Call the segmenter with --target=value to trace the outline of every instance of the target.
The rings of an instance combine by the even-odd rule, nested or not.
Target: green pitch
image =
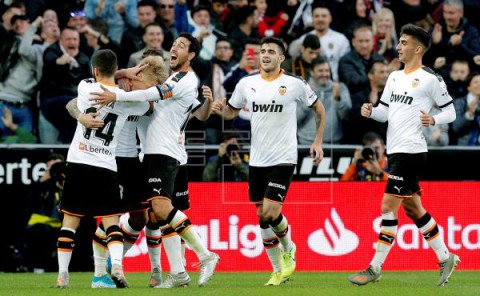
[[[456,271],[446,286],[441,288],[436,287],[438,272],[428,271],[424,272],[385,272],[381,281],[378,283],[360,287],[350,284],[347,280],[348,273],[326,272],[299,272],[294,274],[289,282],[278,287],[263,287],[270,275],[266,273],[217,273],[207,287],[200,288],[196,286],[197,274],[191,272],[192,283],[189,287],[165,290],[147,288],[149,273],[130,273],[126,275],[131,287],[130,289],[91,289],[90,284],[92,273],[70,273],[70,288],[63,290],[52,288],[56,279],[56,274],[52,273],[40,274],[22,274],[0,273],[0,295],[12,296],[23,295],[33,296],[40,295],[128,295],[173,295],[177,296],[186,295],[210,295],[273,296],[286,295],[290,296],[319,295],[333,295],[337,296],[352,295],[366,295],[370,296],[379,295],[383,296],[388,295],[432,295],[436,296],[447,295],[480,295],[480,271]]]

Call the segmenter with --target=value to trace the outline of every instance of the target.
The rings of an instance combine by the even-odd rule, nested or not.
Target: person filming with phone
[[[239,135],[230,133],[231,134],[224,134],[224,141],[219,146],[217,155],[210,157],[208,162],[203,171],[203,181],[247,181],[249,172],[248,167],[248,155],[241,151],[242,149],[238,142]]]
[[[341,181],[387,181],[388,177],[388,163],[385,151],[385,146],[382,138],[377,134],[373,132],[367,132],[364,136],[362,141],[364,145],[362,149],[356,149],[352,162],[341,178]]]

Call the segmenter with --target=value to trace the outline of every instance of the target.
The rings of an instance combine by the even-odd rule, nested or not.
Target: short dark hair
[[[117,61],[117,57],[115,53],[111,50],[109,49],[101,49],[103,50],[99,50],[93,55],[92,60],[92,64],[94,68],[98,69],[101,74],[108,77],[112,77],[117,69],[118,62]]]
[[[238,9],[235,15],[235,18],[237,22],[237,24],[242,24],[246,23],[247,19],[252,16],[253,16],[255,12],[255,8],[252,6],[245,6]]]
[[[281,55],[285,55],[286,51],[284,43],[282,39],[274,37],[266,37],[261,40],[260,44],[262,47],[264,43],[265,44],[272,43],[277,45],[280,51],[280,52]]]
[[[386,61],[381,59],[375,58],[377,59],[373,59],[369,64],[368,62],[366,69],[368,74],[369,73],[373,73],[375,69],[375,65],[378,63],[380,63],[384,65],[387,65]]]
[[[159,56],[163,58],[163,51],[160,49],[147,49],[149,48],[145,49],[141,57],[141,59],[143,59],[150,56]]]
[[[328,64],[331,71],[331,67],[329,62],[325,57],[321,56],[318,57],[312,60],[310,67],[313,70],[315,66],[323,64]]]
[[[260,45],[260,40],[256,38],[250,38],[250,37],[246,39],[245,44],[246,46],[246,44],[255,45]]]
[[[148,28],[151,27],[159,27],[161,30],[163,35],[163,30],[160,24],[156,23],[157,22],[153,22],[148,24],[144,27],[143,31],[144,33],[145,34]]]
[[[64,155],[59,153],[53,152],[47,156],[47,162],[53,160],[60,160],[62,162],[66,161],[65,160],[65,159]]]
[[[185,32],[181,32],[176,39],[182,37],[190,41],[188,52],[191,53],[191,52],[195,53],[195,57],[192,60],[192,61],[196,59],[199,55],[200,49],[200,45],[198,40],[189,33]]]
[[[196,6],[195,6],[191,9],[190,14],[190,15],[193,20],[193,16],[198,12],[202,10],[204,10],[208,12],[210,16],[211,13],[210,12],[211,8],[205,5],[198,5]]]
[[[321,48],[321,45],[319,39],[316,35],[310,34],[308,34],[304,39],[302,45],[305,49],[308,48],[310,48],[314,50]]]
[[[405,24],[401,29],[400,36],[404,35],[404,34],[412,37],[419,42],[423,46],[425,50],[423,51],[425,52],[430,48],[431,42],[431,37],[430,33],[429,33],[420,27],[417,26],[412,24]]]
[[[472,71],[474,72],[470,72],[467,76],[466,81],[468,87],[470,85],[472,80],[473,80],[473,78],[480,75],[480,72]]]
[[[102,35],[107,36],[109,28],[107,23],[104,19],[100,18],[96,18],[94,19],[89,21],[89,24],[92,29],[98,32]]]
[[[155,3],[157,2],[146,0],[142,0],[137,3],[137,10],[139,7],[146,6],[151,6],[155,11],[158,5]]]
[[[378,134],[374,132],[367,132],[363,137],[362,141],[363,145],[367,146],[371,145],[374,141],[379,140],[382,144],[383,147],[385,145],[383,140],[381,136]]]

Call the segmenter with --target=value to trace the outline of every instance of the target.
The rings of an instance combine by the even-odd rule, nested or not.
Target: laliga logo
[[[345,228],[344,224],[337,212],[333,207],[331,213],[331,217],[332,223],[328,217],[325,221],[325,230],[321,229],[313,232],[308,239],[308,245],[313,251],[319,254],[329,256],[338,256],[347,254],[355,250],[359,244],[359,238],[355,233]]]

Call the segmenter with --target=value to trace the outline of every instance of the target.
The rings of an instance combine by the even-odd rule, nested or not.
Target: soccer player
[[[191,222],[185,214],[172,206],[172,199],[175,177],[184,157],[185,150],[183,132],[195,103],[198,93],[197,89],[199,84],[198,78],[190,67],[191,61],[198,56],[199,50],[198,40],[188,33],[181,33],[175,40],[170,51],[170,67],[174,71],[164,84],[153,87],[146,90],[141,90],[124,93],[120,96],[106,89],[102,92],[92,92],[96,97],[92,99],[97,101],[100,106],[115,101],[139,101],[158,100],[151,116],[146,136],[144,161],[147,172],[149,201],[156,220],[165,221],[183,238],[195,252],[200,260],[200,270],[198,282],[198,286],[205,286],[213,275],[220,257],[206,248],[198,235],[192,228]]]
[[[287,72],[280,68],[280,64],[285,60],[285,48],[282,40],[270,37],[262,40],[260,54],[260,71],[249,75],[241,79],[227,105],[214,104],[213,111],[227,119],[231,119],[238,115],[240,110],[246,105],[251,106],[252,116],[251,120],[252,134],[249,173],[249,189],[250,201],[256,205],[256,211],[260,221],[261,234],[266,251],[273,268],[270,280],[265,285],[279,285],[289,279],[296,267],[295,257],[296,247],[292,241],[287,219],[282,213],[282,208],[293,174],[297,159],[297,140],[296,136],[297,128],[296,110],[298,101],[314,109],[317,115],[317,121],[318,129],[313,143],[310,148],[310,154],[314,157],[313,162],[317,165],[323,158],[322,142],[325,123],[325,111],[324,107],[308,84],[300,77]]]
[[[148,127],[148,116],[129,116],[119,136],[119,144],[117,148],[117,161],[119,181],[122,188],[122,201],[129,216],[128,221],[121,227],[124,235],[124,256],[135,243],[139,236],[142,229],[146,226],[146,236],[149,255],[152,270],[149,287],[170,288],[187,285],[191,280],[185,270],[182,258],[182,253],[185,249],[177,233],[169,226],[150,222],[147,214],[148,204],[142,202],[142,194],[144,189],[143,172],[137,149],[137,131],[142,144],[145,143],[146,131]],[[162,83],[166,80],[167,76],[163,59],[157,56],[148,56],[141,61],[142,69],[138,74],[138,80],[128,80],[128,87],[133,90],[145,89]],[[93,244],[95,267],[95,274],[92,280],[92,288],[112,288],[111,282],[106,274],[106,255],[104,243],[104,231],[101,227],[96,231]],[[182,211],[187,211],[190,207],[188,191],[187,162],[187,155],[185,150],[175,181],[174,192],[172,200],[174,207]],[[197,99],[191,113],[199,120],[207,120],[210,114],[210,105],[213,100],[211,88],[203,85],[202,90],[205,101],[202,105]],[[76,106],[75,99],[67,105],[67,109],[73,117],[80,121],[85,125],[93,127],[99,122],[97,118],[87,117],[92,114],[81,114]],[[166,281],[162,282],[160,259],[160,247],[162,240],[169,262],[171,271]],[[162,226],[162,233],[158,230]]]
[[[422,65],[422,57],[428,49],[431,43],[431,35],[419,27],[408,24],[402,27],[399,42],[396,48],[399,55],[399,59],[404,65],[404,69],[392,72],[389,77],[379,105],[373,108],[371,103],[362,104],[361,111],[362,116],[382,122],[388,121],[387,138],[387,149],[389,156],[390,172],[382,202],[382,215],[381,230],[377,243],[375,255],[367,269],[352,275],[348,278],[350,282],[359,285],[363,285],[381,280],[381,268],[393,244],[398,226],[398,210],[402,205],[408,217],[414,221],[425,239],[438,257],[440,268],[440,278],[437,285],[442,286],[447,283],[456,266],[460,261],[458,256],[449,252],[434,218],[423,208],[420,197],[422,191],[420,187],[418,178],[420,170],[426,161],[427,149],[427,144],[421,127],[451,123],[456,117],[452,99],[441,76],[436,74],[429,68]],[[436,103],[442,111],[434,116],[427,114]]]
[[[115,155],[118,139],[118,135],[129,115],[144,115],[149,109],[149,103],[123,103],[109,104],[99,110],[91,106],[89,99],[90,93],[105,88],[113,92],[124,92],[115,86],[114,74],[117,69],[117,56],[110,50],[98,50],[93,57],[93,71],[95,79],[88,79],[81,81],[78,87],[78,108],[84,112],[97,112],[104,122],[104,126],[95,130],[87,128],[78,123],[75,134],[69,149],[67,157],[67,167],[64,193],[60,204],[60,208],[64,214],[64,218],[58,240],[58,252],[59,272],[56,285],[59,289],[68,287],[69,281],[68,268],[75,243],[75,232],[83,216],[100,217],[106,231],[106,240],[112,261],[112,277],[117,287],[122,288],[129,287],[123,272],[122,262],[123,254],[123,236],[119,224],[119,220],[122,210],[119,206],[121,201],[118,183]],[[94,189],[88,185],[101,179],[101,185],[95,185]]]

